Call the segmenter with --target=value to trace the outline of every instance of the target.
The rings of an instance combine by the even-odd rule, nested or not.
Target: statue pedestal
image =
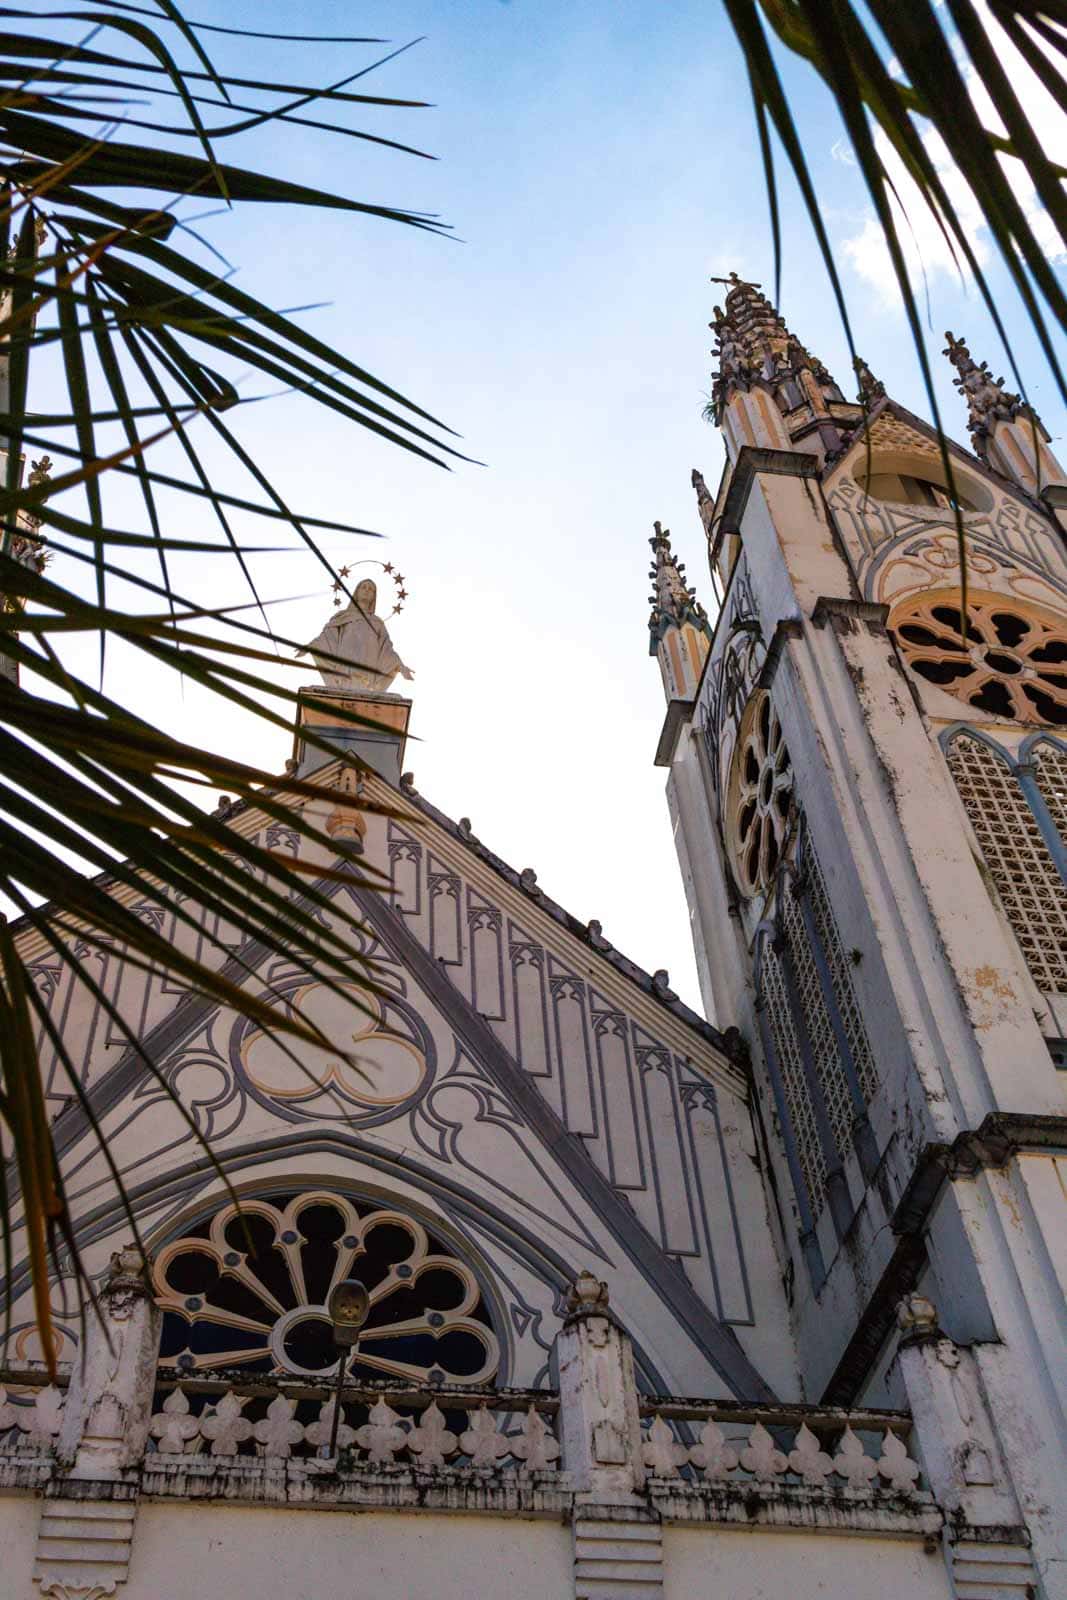
[[[332,756],[305,740],[302,731],[305,727],[337,749],[354,754],[394,787],[399,787],[412,702],[401,696],[384,692],[305,686],[298,691],[297,731],[293,750],[298,776],[305,777],[327,763]]]

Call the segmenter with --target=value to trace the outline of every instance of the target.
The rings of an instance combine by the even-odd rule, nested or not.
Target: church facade
[[[299,853],[357,942],[375,987],[316,984],[232,931],[211,928],[239,980],[314,1019],[339,1049],[292,1052],[259,1025],[96,949],[93,987],[28,929],[22,944],[107,1144],[55,1078],[56,1137],[101,1306],[81,1328],[57,1283],[59,1380],[45,1372],[22,1278],[0,1396],[0,1547],[12,1596],[222,1599],[252,1586],[268,1600],[375,1594],[673,1600],[912,1596],[920,1600],[1056,1600],[1067,1592],[1064,1311],[1067,1172],[1067,741],[1067,483],[1034,416],[950,339],[976,449],[950,445],[887,397],[865,366],[852,404],[754,286],[732,279],[720,312],[714,407],[729,457],[717,495],[694,473],[714,592],[714,626],[656,525],[650,634],[668,702],[658,746],[694,927],[707,1022],[560,905],[417,791],[402,765],[410,702],[387,689],[400,664],[368,589],[309,646],[327,684],[303,702],[302,721],[339,748],[335,760],[298,737],[293,769],[330,792],[311,804],[330,851],[250,805],[232,808],[228,825],[272,849]],[[113,890],[175,942],[196,938],[148,886]],[[340,1343],[333,1290],[361,1281],[370,1305],[354,1346]],[[181,1097],[185,1119],[112,1027],[101,995],[135,1021],[139,1046]],[[107,1159],[122,1171],[148,1257],[132,1246]],[[338,670],[348,628],[374,652]]]

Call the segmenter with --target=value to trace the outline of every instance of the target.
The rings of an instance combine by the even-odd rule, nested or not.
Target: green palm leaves
[[[0,894],[23,924],[0,923],[0,1154],[17,1180],[0,1189],[0,1218],[9,1283],[16,1258],[28,1262],[42,1347],[52,1355],[49,1262],[86,1288],[43,1090],[37,1041],[56,1057],[68,1093],[87,1113],[121,1195],[125,1188],[66,1042],[28,972],[23,946],[33,937],[66,966],[133,1052],[141,1050],[136,1027],[94,976],[93,952],[119,949],[125,961],[258,1018],[291,1047],[328,1041],[297,1011],[250,985],[254,952],[278,953],[350,1002],[353,981],[373,990],[374,969],[359,953],[356,923],[334,897],[338,879],[375,886],[358,868],[308,870],[283,853],[262,847],[193,802],[197,788],[221,788],[299,832],[325,861],[337,853],[307,803],[337,794],[287,776],[282,793],[270,774],[167,735],[107,693],[103,670],[107,641],[279,726],[291,726],[295,690],[261,682],[263,664],[278,665],[274,632],[210,605],[212,574],[219,557],[238,561],[253,592],[253,550],[237,534],[234,514],[292,528],[333,577],[318,540],[324,530],[365,531],[299,514],[239,441],[236,367],[303,394],[392,445],[442,466],[457,453],[448,428],[383,380],[235,285],[179,219],[189,199],[338,209],[432,234],[443,230],[435,218],[281,180],[220,157],[220,147],[264,123],[329,131],[359,151],[381,143],[417,156],[413,147],[347,125],[353,112],[414,107],[355,88],[377,60],[327,90],[217,72],[203,38],[219,31],[188,22],[173,0],[140,6],[101,0],[83,9],[3,8],[0,59],[0,439],[6,452],[0,506]],[[222,490],[195,444],[205,428],[256,487],[244,496]],[[30,410],[38,355],[60,370],[65,403],[47,414]],[[146,532],[117,527],[109,508],[116,483],[137,490]],[[92,681],[70,663],[70,642],[97,636],[102,670]],[[169,575],[176,554],[200,556],[198,593],[178,594]],[[185,471],[159,471],[151,447],[165,437],[180,447]],[[167,908],[178,934],[165,940],[145,907]],[[141,596],[142,610],[115,603],[116,582]],[[173,1096],[156,1063],[141,1051],[142,1070]],[[163,511],[164,496],[187,507],[180,527]],[[47,452],[56,465],[28,471],[28,457]],[[155,553],[156,576],[145,576],[144,552]]]

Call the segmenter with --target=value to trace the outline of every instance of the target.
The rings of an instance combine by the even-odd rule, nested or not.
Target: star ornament
[[[394,584],[395,602],[391,614],[395,615],[403,609],[403,604],[409,596],[403,575],[399,573],[391,562],[379,563],[371,562],[356,562],[355,566],[379,565],[383,573],[389,576]],[[346,564],[338,569],[333,588],[334,605],[339,605],[349,592],[341,580],[348,580],[354,569],[354,565]]]

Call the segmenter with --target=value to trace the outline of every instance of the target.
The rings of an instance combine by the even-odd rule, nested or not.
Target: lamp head
[[[333,1328],[334,1343],[340,1347],[353,1346],[357,1341],[361,1330],[367,1319],[370,1307],[369,1294],[363,1283],[355,1279],[346,1279],[334,1286],[329,1296],[327,1308]]]

